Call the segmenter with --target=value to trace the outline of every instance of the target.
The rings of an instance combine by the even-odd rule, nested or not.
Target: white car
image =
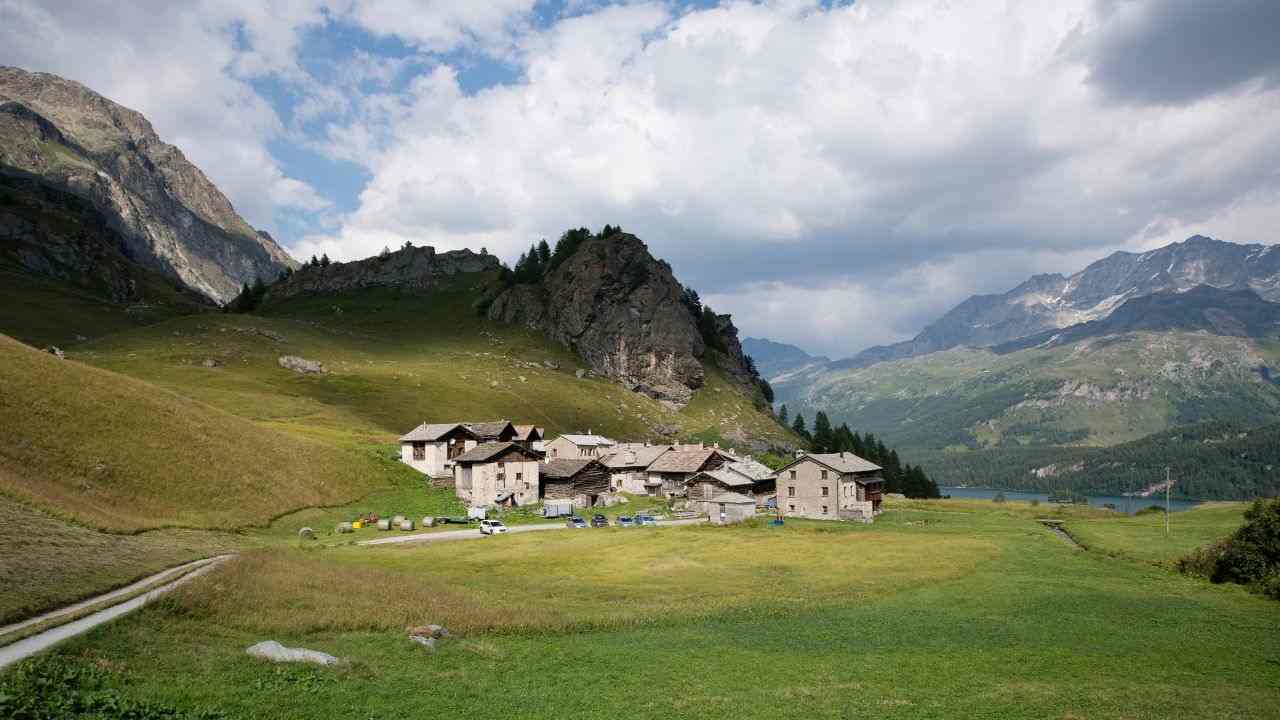
[[[482,520],[480,523],[480,533],[486,535],[491,535],[503,533],[507,533],[508,529],[500,520]]]

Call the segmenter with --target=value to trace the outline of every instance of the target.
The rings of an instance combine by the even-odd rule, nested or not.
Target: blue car
[[[566,526],[569,528],[587,528],[587,525],[583,518],[576,516],[572,516],[566,520]]]
[[[634,522],[637,527],[642,526],[657,526],[657,521],[653,516],[641,514],[635,516]]]
[[[632,517],[623,515],[618,517],[616,521],[618,526],[625,528],[630,527],[634,527],[635,523]]]

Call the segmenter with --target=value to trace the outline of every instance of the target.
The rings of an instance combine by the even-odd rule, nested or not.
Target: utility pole
[[[1171,470],[1169,466],[1166,466],[1166,504],[1165,527],[1165,536],[1167,540],[1169,536],[1169,523],[1170,501],[1171,475]]]

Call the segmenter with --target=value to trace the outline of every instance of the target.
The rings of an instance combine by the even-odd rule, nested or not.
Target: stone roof
[[[730,463],[725,466],[728,470],[747,477],[754,481],[766,480],[775,477],[774,471],[761,463],[752,459],[748,459]]]
[[[699,478],[706,477],[713,479],[732,487],[749,486],[753,485],[755,481],[751,478],[739,473],[730,471],[725,466],[714,470],[700,472],[688,482],[692,483],[697,482]]]
[[[547,479],[570,479],[597,460],[590,458],[583,458],[581,459],[554,459],[542,464],[539,469],[539,477]]]
[[[498,421],[472,422],[463,422],[461,424],[473,432],[481,439],[486,439],[497,438],[512,424],[506,420],[500,420]]]
[[[843,452],[841,453],[807,453],[786,466],[788,468],[807,459],[811,459],[825,466],[842,474],[849,473],[863,473],[881,471],[881,467],[852,453]]]
[[[563,434],[560,436],[577,446],[586,447],[613,446],[617,444],[615,441],[600,435],[592,434]]]
[[[648,468],[658,457],[672,449],[670,445],[648,445],[641,443],[623,443],[615,446],[610,454],[601,459],[602,463],[612,469],[632,467]]]
[[[436,442],[454,430],[460,427],[460,423],[444,424],[429,424],[425,422],[399,438],[401,442],[409,442],[417,441]],[[471,430],[464,427],[468,434],[475,435]]]
[[[531,459],[536,459],[536,455],[520,446],[510,442],[485,442],[466,452],[454,458],[454,462],[461,464],[487,462],[512,449]]]
[[[714,448],[702,448],[700,449],[685,449],[668,451],[657,458],[648,468],[650,472],[685,473],[698,472],[711,456],[715,454],[720,454],[728,458],[729,456]]]

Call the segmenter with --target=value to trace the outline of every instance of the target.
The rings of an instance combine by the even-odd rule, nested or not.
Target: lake
[[[997,493],[1002,492],[1009,501],[1027,502],[1038,500],[1042,503],[1048,503],[1048,494],[1035,492],[966,487],[940,487],[941,494],[957,499],[979,499],[992,500]],[[1117,510],[1132,514],[1148,506],[1164,506],[1164,495],[1143,497],[1103,496],[1088,496],[1089,505],[1098,506],[1113,504]],[[1170,510],[1174,512],[1187,510],[1198,505],[1198,501],[1171,499]]]

